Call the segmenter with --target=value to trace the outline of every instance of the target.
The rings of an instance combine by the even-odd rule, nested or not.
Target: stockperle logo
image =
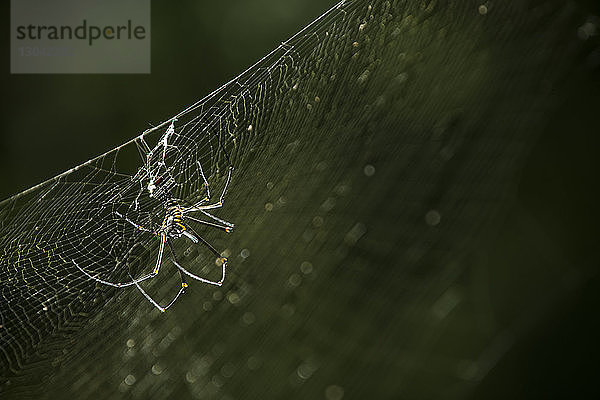
[[[150,73],[150,0],[11,0],[11,73]]]

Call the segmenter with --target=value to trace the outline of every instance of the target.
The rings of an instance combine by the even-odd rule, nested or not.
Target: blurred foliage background
[[[272,239],[275,247],[303,240],[290,222],[302,217],[314,218],[310,206],[318,207],[326,197],[298,203],[266,220],[234,220],[250,227],[238,246],[263,240],[244,266],[244,273],[265,279],[238,313],[216,305],[210,315],[189,313],[215,293],[189,293],[177,310],[132,331],[125,323],[131,316],[152,311],[135,293],[124,294],[109,304],[111,313],[91,320],[74,338],[95,338],[94,329],[105,334],[95,345],[65,347],[68,357],[30,379],[43,379],[52,394],[102,393],[102,398],[164,398],[175,394],[214,398],[369,398],[559,398],[581,394],[597,394],[600,287],[597,248],[598,108],[600,104],[600,36],[583,34],[578,30],[589,20],[597,25],[600,8],[596,2],[529,1],[517,6],[488,2],[485,17],[479,12],[480,2],[434,2],[436,11],[430,19],[419,20],[407,43],[426,50],[407,76],[419,76],[418,85],[405,92],[404,124],[382,123],[395,117],[380,113],[373,125],[385,127],[370,146],[382,152],[361,154],[355,163],[333,158],[347,169],[332,174],[354,176],[354,188],[362,182],[374,208],[361,202],[358,193],[341,202],[331,220],[343,240],[361,217],[367,228],[357,247],[340,256],[346,267],[324,268],[315,280],[305,277],[301,291],[290,294],[290,285],[310,267],[303,263],[309,250],[317,270],[319,255],[327,256],[334,239],[325,241],[322,248],[294,249],[283,255],[263,243]],[[0,197],[5,198],[131,139],[152,123],[164,120],[239,73],[334,3],[312,0],[224,2],[152,2],[152,73],[148,75],[10,75],[5,61],[2,74],[4,122],[0,139]],[[466,141],[495,137],[473,149],[500,148],[504,136],[516,150],[487,161],[511,164],[504,171],[479,177],[466,174],[486,164],[470,152],[463,169],[454,169],[436,182],[413,182],[429,153],[417,151],[405,165],[407,177],[392,174],[395,156],[382,150],[409,136],[433,130],[425,121],[443,121],[439,104],[452,104],[452,121],[443,122]],[[429,212],[438,198],[471,179],[498,179],[476,193],[465,191],[467,204],[475,195],[479,209],[455,224],[474,222],[474,228],[454,226],[447,235],[465,235],[465,240],[446,241],[448,248],[424,247],[425,256],[406,242],[385,239],[396,235],[429,241],[425,234],[403,232],[413,226],[444,224],[449,216]],[[320,177],[321,188],[307,183],[320,150],[314,156],[286,168],[286,181],[265,166],[265,176],[237,184],[255,199],[237,193],[238,217],[247,207],[265,204],[270,195],[260,196],[270,181],[284,198],[331,190]],[[202,365],[202,354],[216,361],[208,367],[216,391],[196,392],[177,364]],[[127,353],[151,335],[174,339],[166,355],[145,358]],[[128,377],[146,370],[167,379],[136,393]],[[242,354],[262,351],[262,357],[247,358],[246,373],[228,371],[229,348]],[[95,371],[96,382],[76,383],[90,366],[89,358],[105,352]],[[441,67],[450,65],[455,72],[447,82],[436,80]],[[217,337],[203,348],[194,337],[197,331]],[[479,36],[473,24],[484,17],[493,24]],[[539,53],[527,54],[518,43],[539,43]],[[255,326],[252,338],[243,335],[239,323]],[[432,36],[444,28],[450,31],[451,42]],[[279,240],[263,235],[270,223]],[[427,202],[411,204],[420,189]],[[535,81],[548,68],[552,80]],[[278,261],[270,265],[266,254],[272,250]],[[499,10],[515,19],[492,18]],[[436,59],[444,50],[457,58]],[[501,71],[505,81],[487,81]],[[195,320],[174,331],[191,314]],[[465,51],[474,43],[485,51]],[[430,257],[424,264],[410,262],[421,257]],[[366,164],[376,167],[370,179]],[[271,159],[286,164],[274,151]],[[404,6],[422,11],[420,3]],[[265,316],[282,314],[281,320]]]

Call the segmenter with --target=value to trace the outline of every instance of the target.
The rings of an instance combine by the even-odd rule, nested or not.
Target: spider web
[[[476,251],[496,229],[495,224],[513,200],[516,175],[553,102],[540,87],[553,84],[565,75],[573,49],[563,34],[571,30],[572,10],[557,1],[545,5],[495,6],[487,16],[471,2],[340,1],[338,4],[230,82],[141,136],[155,150],[149,164],[154,166],[163,155],[175,197],[191,204],[206,196],[202,173],[214,194],[225,186],[229,157],[235,169],[225,203],[215,214],[237,225],[233,236],[203,228],[201,235],[232,260],[224,290],[207,288],[196,282],[165,319],[134,289],[115,289],[90,280],[73,264],[114,283],[145,273],[156,258],[158,238],[134,228],[115,213],[121,213],[136,222],[161,223],[165,204],[149,196],[142,168],[147,157],[140,137],[1,203],[0,322],[0,375],[4,391],[19,396],[130,398],[250,398],[281,397],[340,399],[344,393],[363,398],[464,396],[503,354],[502,331],[512,324],[496,325],[471,305],[485,303],[487,293],[471,295],[468,274],[480,266]],[[174,243],[186,266],[207,276],[216,272],[212,254],[181,239]],[[178,285],[172,266],[148,283],[148,291],[160,302],[172,297]],[[477,322],[466,344],[459,323],[467,317]],[[441,368],[427,369],[432,359]]]
[[[130,274],[140,273],[149,259],[148,254],[156,251],[157,238],[138,230],[119,215],[146,226],[160,224],[164,217],[164,203],[147,195],[148,175],[143,173],[146,162],[165,180],[161,185],[166,186],[175,198],[192,205],[207,196],[204,175],[214,195],[223,189],[230,161],[235,165],[243,165],[254,149],[264,145],[261,134],[269,123],[267,110],[282,103],[280,98],[295,93],[308,55],[326,51],[328,38],[335,39],[348,21],[346,13],[356,7],[355,1],[342,1],[237,77],[168,120],[150,129],[131,141],[1,203],[1,246],[3,250],[0,271],[2,305],[0,309],[0,360],[6,371],[17,372],[39,343],[75,316],[91,310],[90,305],[98,302],[98,292],[110,292],[109,288],[96,286],[77,267],[107,281],[126,282]],[[214,263],[208,252],[196,255],[196,261],[202,264]],[[151,154],[146,150],[146,143],[150,144]]]

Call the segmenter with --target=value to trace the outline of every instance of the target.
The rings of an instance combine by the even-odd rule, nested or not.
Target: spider
[[[115,215],[124,220],[140,231],[150,233],[159,237],[160,242],[158,254],[155,266],[152,272],[134,280],[130,273],[131,282],[116,283],[103,280],[90,274],[84,270],[73,260],[76,267],[89,278],[105,285],[121,288],[131,286],[136,286],[149,302],[162,312],[170,308],[185,291],[188,286],[186,276],[205,283],[221,287],[225,278],[227,261],[213,246],[199,235],[187,222],[188,220],[203,225],[223,230],[228,233],[232,232],[234,225],[211,214],[207,210],[221,208],[231,179],[233,167],[223,147],[224,153],[229,165],[227,178],[222,192],[217,202],[210,203],[211,197],[210,188],[199,161],[197,163],[206,191],[206,197],[195,204],[188,207],[182,206],[182,201],[175,198],[171,194],[175,182],[164,162],[166,150],[170,147],[176,147],[168,144],[169,135],[174,133],[174,120],[155,149],[147,152],[147,163],[141,168],[145,171],[143,177],[149,177],[147,188],[150,197],[157,199],[163,202],[165,213],[161,225],[150,228],[140,225],[118,211],[114,211]],[[217,281],[206,279],[187,271],[179,262],[172,241],[185,236],[195,244],[201,243],[214,254],[221,265],[221,278]],[[158,275],[166,246],[168,246],[172,256],[171,260],[178,270],[181,282],[181,287],[175,297],[164,307],[158,304],[139,284]],[[152,171],[150,167],[150,160],[156,149],[161,146],[163,147],[162,161],[159,161],[156,170]],[[201,220],[189,214],[199,212],[214,220],[210,221]],[[167,173],[161,174],[161,167]]]

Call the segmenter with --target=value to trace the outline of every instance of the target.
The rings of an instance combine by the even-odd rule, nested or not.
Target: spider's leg
[[[224,199],[230,183],[231,179],[232,172],[234,168],[230,165],[228,169],[228,173],[225,185],[221,194],[218,202],[212,204],[202,205],[207,199],[204,199],[190,207],[187,211],[198,211],[211,209],[220,208],[223,204]]]
[[[216,221],[220,222],[220,223],[230,227],[233,228],[234,226],[235,225],[231,223],[217,217],[203,210],[200,210],[200,212]]]
[[[186,280],[185,276],[179,268],[178,270],[181,281],[181,287],[177,294],[171,301],[168,305],[164,307],[164,310],[166,310],[172,306],[176,301],[185,291],[188,286],[187,280]],[[173,257],[173,261],[176,265],[176,255],[174,249],[174,248],[171,242],[169,242],[169,246]]]
[[[224,263],[228,260],[224,257],[222,257],[220,253],[208,242],[199,235],[189,226],[188,227],[188,228],[194,235],[197,240],[196,242],[200,242],[206,246],[214,255]]]
[[[194,235],[186,231],[183,231],[183,235],[189,238],[194,243],[198,243],[198,238]]]
[[[135,285],[148,279],[153,278],[157,274],[152,273],[145,275],[140,278],[134,279],[130,282],[116,283],[103,280],[92,275],[83,269],[72,259],[73,264],[85,275],[89,278],[95,281],[109,286],[121,288],[130,286]]]
[[[157,275],[158,273],[162,263],[162,259],[164,251],[165,243],[167,242],[167,238],[165,233],[164,232],[160,234],[161,241],[160,243],[159,252],[156,263],[155,268],[153,271],[153,275]]]
[[[226,270],[226,262],[222,262],[222,275],[220,280],[218,281],[213,281],[203,278],[191,273],[184,268],[178,263],[174,261],[174,263],[179,270],[190,277],[194,279],[204,283],[218,286],[222,286],[223,282],[225,278]]]
[[[214,209],[222,207],[223,203],[222,202],[218,202],[216,203],[204,205],[200,205],[196,207],[194,207],[194,210],[189,210],[192,211],[198,211],[205,210]]]
[[[228,226],[216,224],[208,221],[204,221],[190,216],[186,216],[185,218],[196,222],[204,225],[216,228],[221,229],[228,233],[232,232],[233,228],[233,226],[232,225]]]
[[[144,296],[148,301],[162,312],[165,312],[165,308],[161,307],[157,302],[150,297],[147,292],[143,290],[139,284],[134,280],[133,282],[137,288]]]
[[[226,258],[221,258],[222,262],[222,278],[218,281],[212,281],[198,276],[189,272],[177,262],[176,256],[173,248],[171,246],[171,250],[173,255],[173,262],[180,272],[191,277],[192,278],[201,282],[209,284],[218,286],[222,286],[225,276],[226,262],[227,262]],[[184,285],[184,281],[182,279],[182,286]],[[211,248],[213,247],[209,245]]]
[[[185,288],[187,287],[187,283],[185,282],[183,282],[183,276],[184,276],[178,268],[179,273],[182,278],[182,286],[177,294],[171,301],[168,305],[163,308],[163,312],[170,308],[177,300],[184,292],[185,294]],[[185,286],[185,287],[183,286],[184,284]]]
[[[130,282],[120,282],[116,283],[103,280],[94,276],[90,274],[84,270],[73,260],[74,265],[83,273],[89,278],[100,283],[110,286],[117,287],[125,287],[129,286],[134,285],[138,286],[138,283],[154,277],[158,274],[162,261],[164,250],[164,246],[167,239],[165,234],[161,232],[161,242],[158,256],[156,265],[154,270],[150,273],[141,277],[141,278],[134,279]]]
[[[235,225],[231,223],[217,217],[209,213],[203,209],[196,208],[192,207],[182,209],[182,214],[186,216],[186,218],[188,218],[193,219],[187,215],[188,213],[193,212],[200,212],[212,219],[218,222],[231,228]]]

